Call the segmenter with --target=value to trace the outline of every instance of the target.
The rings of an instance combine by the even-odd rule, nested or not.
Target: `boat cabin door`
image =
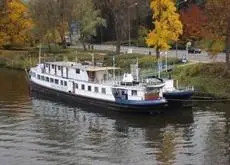
[[[68,79],[68,71],[69,73],[68,69],[69,70],[67,66],[66,68],[66,76]]]
[[[61,66],[61,75],[63,78],[63,66]]]
[[[76,83],[72,82],[72,93],[75,93],[75,84]]]
[[[115,100],[128,100],[128,90],[124,89],[122,89],[114,88],[112,91],[115,98]]]

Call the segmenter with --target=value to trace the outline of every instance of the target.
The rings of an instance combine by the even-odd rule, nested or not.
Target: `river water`
[[[164,164],[215,165],[217,164],[226,165],[230,164],[230,103],[220,103],[200,102],[194,103],[193,107],[158,115],[125,114],[112,112],[105,109],[101,111],[94,107],[78,107],[70,105],[40,96],[36,96],[28,91],[27,85],[24,72],[0,69],[0,165],[74,165],[76,164],[89,165],[93,164],[98,165],[141,165]]]

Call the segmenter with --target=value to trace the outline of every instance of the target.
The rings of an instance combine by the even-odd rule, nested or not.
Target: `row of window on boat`
[[[59,85],[59,80],[57,79],[51,78],[37,74],[37,79],[52,83],[54,83],[58,85]],[[78,83],[74,83],[74,87],[77,89],[81,89],[83,90],[87,89],[84,87],[86,86],[85,84],[81,84],[81,88],[80,88]],[[67,81],[61,80],[60,81],[60,85],[67,86]],[[94,92],[97,93],[99,93],[99,87],[94,86],[96,87],[94,87]],[[106,94],[106,88],[101,87],[103,88],[101,88],[101,93]],[[133,95],[137,95],[137,90],[132,90],[131,94]],[[32,72],[31,71],[31,76],[34,77],[36,77],[36,73]],[[92,91],[92,88],[89,84],[87,90],[90,91]]]
[[[58,70],[64,69],[62,68],[64,67],[54,65],[52,63],[51,68],[56,70],[56,66]],[[76,71],[77,74],[80,74],[80,69],[77,68]],[[45,66],[46,68],[50,68],[48,67],[51,65],[47,64]]]
[[[37,77],[37,79],[52,83],[54,83],[58,85],[59,85],[59,80],[57,79],[51,78],[44,76],[42,76],[38,74]],[[60,80],[60,85],[67,86],[67,81]]]
[[[42,75],[37,74],[37,79],[52,83],[54,83],[58,85],[59,85],[59,80],[57,79],[51,78],[44,76],[40,76]],[[67,86],[67,81],[60,80],[60,85]],[[106,88],[101,88],[101,93],[106,94]],[[94,87],[94,92],[98,93],[99,92],[99,88],[98,87]],[[74,87],[77,89],[80,89],[80,88],[77,83],[74,83]],[[85,90],[85,84],[81,84],[81,89],[83,90]],[[34,77],[36,77],[36,74],[33,72],[31,72],[31,76]],[[88,87],[88,91],[92,91],[92,88],[89,84]]]

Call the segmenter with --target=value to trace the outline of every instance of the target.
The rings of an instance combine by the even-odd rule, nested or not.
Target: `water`
[[[169,113],[154,116],[131,114],[121,114],[104,110],[97,113],[98,109],[94,107],[76,107],[55,101],[39,96],[32,95],[29,93],[24,74],[23,72],[0,69],[0,165],[74,165],[76,164],[89,165],[93,164],[98,165],[137,165],[170,164],[213,165],[217,164],[226,165],[230,164],[230,107],[230,103],[195,103],[193,108],[180,110]]]

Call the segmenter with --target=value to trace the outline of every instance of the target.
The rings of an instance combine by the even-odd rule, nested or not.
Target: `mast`
[[[165,63],[166,66],[166,72],[168,72],[168,61],[167,57],[168,59],[167,51],[165,51],[165,55],[166,61],[165,60],[166,64]]]
[[[137,57],[136,70],[137,81],[139,81],[139,64],[138,57]]]
[[[94,59],[94,53],[92,53],[92,62],[93,66],[95,66]]]
[[[92,66],[96,66],[95,65],[94,53],[87,53],[93,57],[91,57],[92,59],[91,58]]]
[[[41,62],[41,42],[39,45],[39,65]]]

